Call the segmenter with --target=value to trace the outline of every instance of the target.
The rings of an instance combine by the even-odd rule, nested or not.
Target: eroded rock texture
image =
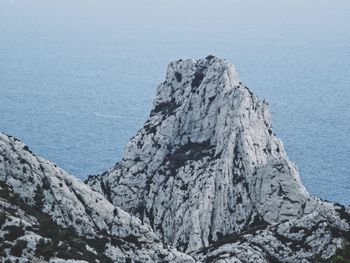
[[[261,101],[246,87],[242,84],[233,65],[224,60],[209,55],[206,59],[194,60],[179,60],[169,64],[166,75],[166,79],[158,88],[152,111],[145,125],[128,144],[123,159],[114,167],[99,177],[90,177],[87,182],[93,189],[104,194],[114,205],[119,206],[149,224],[165,243],[170,244],[185,252],[191,252],[211,245],[227,236],[238,235],[257,228],[264,229],[262,233],[255,231],[252,238],[266,240],[262,245],[266,251],[270,250],[274,239],[279,240],[276,229],[273,225],[303,220],[311,225],[322,219],[313,216],[315,211],[322,210],[322,216],[337,218],[338,231],[346,231],[350,226],[339,218],[332,204],[327,204],[311,196],[302,185],[295,165],[288,159],[282,143],[272,131],[269,109],[267,101]],[[252,262],[248,258],[254,253],[264,262],[268,261],[267,254],[250,244],[248,237],[243,245],[231,244],[233,255],[238,251],[247,249],[247,258],[241,262]],[[281,260],[288,251],[288,243],[283,242],[280,247],[282,255],[268,254]],[[329,249],[334,252],[340,241],[329,237],[325,243],[332,245]],[[314,234],[321,230],[314,225],[310,231]],[[296,253],[290,251],[292,259],[298,257]],[[325,220],[327,227],[334,221]],[[308,251],[315,256],[317,249]]]
[[[0,259],[18,260],[22,262],[110,262],[215,262],[219,263],[272,262],[321,262],[329,260],[346,241],[350,242],[350,208],[321,200],[310,195],[302,185],[296,167],[288,158],[281,142],[272,131],[268,103],[260,100],[246,87],[241,83],[233,64],[209,55],[206,59],[194,60],[179,60],[169,64],[165,81],[158,87],[157,94],[150,116],[138,133],[127,145],[123,159],[111,169],[100,176],[91,176],[85,184],[68,174],[51,162],[33,154],[28,147],[13,137],[0,134]],[[52,249],[48,255],[47,247]]]
[[[92,190],[85,184],[76,178],[69,175],[53,163],[33,154],[25,144],[10,136],[0,134],[0,181],[3,186],[1,192],[9,191],[17,198],[12,198],[7,194],[0,197],[0,210],[2,218],[0,236],[4,241],[9,243],[6,247],[0,246],[4,253],[0,255],[0,259],[11,258],[11,247],[19,240],[30,240],[31,250],[23,249],[27,253],[22,259],[26,262],[38,262],[30,258],[35,256],[36,247],[41,239],[48,238],[39,231],[41,222],[38,218],[48,215],[54,222],[63,227],[73,229],[72,239],[74,235],[86,238],[82,241],[98,246],[95,250],[96,260],[92,258],[87,262],[98,262],[97,251],[105,256],[103,262],[108,262],[106,257],[114,262],[158,262],[162,260],[167,260],[177,262],[194,262],[190,257],[162,244],[149,226],[141,224],[140,220],[119,208],[114,206],[102,195]],[[23,226],[29,226],[27,230],[9,241],[6,237],[12,224],[16,227]],[[76,258],[76,255],[67,253],[68,258]],[[54,252],[51,256],[58,256]]]
[[[211,56],[200,60],[181,60],[170,63],[167,70],[166,79],[158,88],[156,98],[149,118],[143,127],[127,146],[124,157],[121,162],[100,177],[89,178],[88,184],[96,190],[105,194],[114,204],[139,217],[144,222],[150,224],[163,241],[188,252],[207,246],[229,234],[237,234],[252,227],[267,224],[274,224],[290,219],[300,218],[316,209],[316,200],[310,196],[301,183],[296,168],[288,159],[281,142],[272,131],[268,103],[260,100],[246,87],[241,83],[233,65],[226,61]]]

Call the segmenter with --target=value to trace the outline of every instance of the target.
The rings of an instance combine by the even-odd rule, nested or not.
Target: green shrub
[[[106,256],[107,255],[103,255],[99,258],[100,260],[100,262],[107,263],[113,263],[113,260]]]
[[[11,248],[10,253],[12,255],[16,257],[20,257],[22,256],[23,248],[24,250],[27,246],[27,241],[25,240],[17,240],[16,244]]]
[[[48,260],[54,256],[54,252],[55,248],[53,243],[51,240],[45,241],[44,239],[40,239],[36,246],[35,255],[35,256],[39,257],[43,257],[46,260]]]
[[[4,248],[0,243],[0,258],[3,257],[7,256],[6,255],[6,253]]]
[[[0,192],[0,197],[6,199],[9,197],[9,193],[6,188],[5,189],[1,189]]]
[[[56,225],[53,223],[52,219],[46,216],[41,216],[43,217],[38,217],[39,225],[39,234],[42,236],[50,238],[57,237]]]
[[[3,229],[8,231],[9,232],[4,235],[4,239],[7,241],[13,241],[20,237],[24,235],[25,232],[21,226],[10,225],[12,226],[7,226]]]
[[[43,201],[45,197],[43,193],[43,191],[39,184],[36,187],[36,189],[34,193],[35,194],[34,196],[35,206],[40,210],[42,210],[44,202]]]
[[[105,249],[106,244],[108,241],[108,239],[104,237],[102,238],[98,238],[87,240],[88,244],[92,247],[99,253],[103,253]]]
[[[0,214],[0,228],[5,224],[6,220],[6,218],[7,218],[5,213],[1,211]]]
[[[344,240],[342,247],[342,248],[337,250],[336,255],[331,258],[331,262],[334,263],[350,263],[350,246],[349,242],[345,241]]]

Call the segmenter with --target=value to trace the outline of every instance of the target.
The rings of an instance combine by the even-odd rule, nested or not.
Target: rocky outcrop
[[[165,243],[172,245],[185,252],[192,252],[201,259],[204,254],[194,252],[206,247],[213,253],[218,250],[210,247],[230,236],[244,238],[244,242],[233,242],[225,253],[237,258],[219,262],[250,262],[249,258],[255,254],[264,262],[268,261],[268,255],[287,262],[300,258],[307,260],[316,256],[321,248],[328,249],[321,256],[326,259],[335,251],[349,227],[349,220],[341,219],[334,205],[310,196],[301,183],[296,167],[287,157],[282,142],[273,134],[267,101],[261,101],[246,87],[242,84],[233,65],[225,60],[210,56],[205,59],[195,60],[179,60],[169,64],[166,75],[166,79],[158,88],[156,98],[150,115],[144,126],[127,145],[123,159],[111,169],[102,175],[90,177],[87,181],[91,188],[103,194],[115,205],[138,217],[145,223],[149,224]],[[317,243],[309,244],[312,249],[308,250],[300,246],[294,251],[287,247],[294,237],[297,243],[299,238],[312,239],[317,237],[324,246]],[[326,233],[326,229],[337,232],[338,236]],[[236,255],[247,250],[245,259]],[[281,247],[281,254],[275,253],[277,246]],[[298,225],[299,221],[305,223],[305,229]],[[260,243],[261,247],[253,247],[254,242]],[[289,236],[289,231],[298,231]],[[252,232],[255,228],[261,230]]]
[[[301,218],[291,219],[278,224],[256,227],[238,234],[229,235],[221,239],[210,246],[197,251],[191,254],[197,259],[197,262],[233,262],[237,263],[246,262],[286,262],[290,263],[301,262],[343,262],[332,260],[334,254],[345,244],[349,250],[348,243],[350,239],[349,222],[350,210],[339,205],[319,201],[319,203],[315,205],[316,209]]]
[[[6,195],[0,200],[1,212],[4,219],[1,226],[2,230],[0,235],[4,237],[11,225],[17,226],[22,225],[30,228],[11,241],[15,242],[19,240],[31,238],[34,248],[42,238],[47,238],[35,229],[40,229],[40,218],[46,215],[61,227],[73,229],[76,236],[84,238],[85,242],[95,244],[101,244],[100,239],[105,240],[99,249],[91,248],[100,253],[99,257],[96,256],[96,261],[89,260],[88,262],[101,262],[97,260],[102,254],[114,262],[127,262],[131,261],[156,262],[163,260],[178,262],[194,262],[190,257],[178,252],[174,249],[163,245],[149,226],[142,224],[139,219],[114,206],[100,194],[92,190],[85,184],[76,178],[69,175],[53,163],[33,154],[28,147],[15,138],[0,133],[0,180],[3,186],[1,192],[8,191],[17,198],[8,199],[10,195]],[[9,256],[11,244],[1,248],[5,251],[0,257]],[[30,250],[35,254],[35,248]],[[24,262],[34,262],[29,260]]]
[[[85,183],[69,175],[53,163],[33,154],[28,147],[13,137],[0,134],[0,260],[17,260],[24,262],[213,262],[221,263],[266,262],[321,262],[330,260],[340,247],[350,241],[350,208],[324,201],[310,195],[303,186],[296,167],[287,157],[282,142],[273,134],[267,101],[261,101],[246,87],[242,84],[233,65],[224,60],[209,55],[206,59],[194,60],[179,60],[169,64],[165,80],[158,88],[156,98],[149,118],[137,134],[127,145],[123,159],[111,169],[100,176],[91,176]]]
[[[303,208],[310,197],[301,184],[295,168],[288,160],[282,144],[272,131],[267,101],[262,102],[246,87],[242,85],[232,64],[216,58],[211,57],[203,60],[189,60],[172,62],[168,67],[165,82],[159,86],[151,115],[142,129],[128,144],[122,161],[101,177],[101,186],[98,190],[105,194],[114,204],[139,217],[152,226],[165,242],[178,247],[185,251],[191,251],[207,246],[221,237],[231,233],[238,233],[250,226],[263,222],[272,223],[303,215]],[[89,185],[96,188],[95,182],[90,180]]]

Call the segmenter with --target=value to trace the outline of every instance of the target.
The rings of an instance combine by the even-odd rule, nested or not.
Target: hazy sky
[[[252,1],[222,0],[144,0],[140,1],[130,0],[126,1],[110,0],[0,0],[0,30],[16,34],[23,33],[33,33],[44,34],[50,31],[58,34],[69,31],[80,34],[93,31],[122,33],[126,31],[137,34],[139,30],[147,31],[151,35],[159,30],[163,31],[164,35],[173,38],[173,32],[209,34],[217,32],[235,32],[239,34],[252,32],[257,33],[257,27],[261,34],[269,35],[273,32],[282,34],[286,32],[294,34],[316,34],[331,30],[337,31],[349,26],[350,1],[346,0],[256,0]]]
[[[134,43],[142,43],[146,46],[151,46],[157,43],[161,46],[174,49],[172,53],[168,52],[163,62],[182,57],[203,57],[209,53],[227,58],[227,54],[222,52],[224,46],[254,42],[259,43],[263,46],[267,43],[275,43],[279,45],[302,42],[316,45],[320,42],[329,42],[331,46],[350,41],[350,0],[344,0],[244,0],[144,0],[140,1],[96,0],[0,0],[0,50],[30,49],[51,48],[59,52],[60,48],[71,48],[73,53],[76,49],[86,48],[86,53],[97,53],[99,49],[107,50],[109,46],[117,46],[127,50],[132,58],[134,52],[143,52]],[[0,59],[4,59],[4,52],[0,52]],[[151,53],[145,53],[145,56],[155,56]],[[195,46],[197,53],[192,52]]]

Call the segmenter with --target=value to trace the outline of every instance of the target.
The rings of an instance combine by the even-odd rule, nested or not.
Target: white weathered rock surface
[[[0,133],[0,242],[0,259],[16,259],[11,250],[21,240],[28,241],[18,262],[106,262],[107,258],[115,262],[213,262],[221,263],[236,262],[312,262],[317,257],[328,260],[345,239],[350,240],[350,209],[312,197],[302,185],[295,165],[289,161],[281,142],[272,131],[268,103],[260,100],[246,87],[241,83],[233,64],[209,55],[206,59],[178,61],[169,64],[165,81],[159,86],[151,114],[144,126],[128,144],[123,159],[103,175],[90,177],[85,184],[66,173],[51,162],[35,155],[21,141]],[[72,233],[73,242],[65,240],[54,245],[61,246],[65,241],[70,252],[77,245],[80,249],[74,258],[64,258],[58,253],[46,261],[35,253],[40,240],[54,240],[55,236],[47,236],[40,226],[45,215],[49,215],[60,226],[73,228],[76,233]],[[22,228],[21,235],[13,239],[9,237],[13,225]],[[83,261],[79,256],[79,252],[92,255]]]
[[[53,163],[35,155],[25,145],[15,138],[0,133],[0,180],[10,186],[16,194],[30,206],[35,206],[43,212],[48,214],[59,224],[66,227],[73,227],[78,234],[88,238],[107,237],[111,240],[106,246],[106,255],[113,255],[114,262],[124,262],[128,259],[137,260],[144,262],[155,262],[161,259],[171,258],[175,262],[193,262],[190,257],[160,243],[158,239],[150,227],[141,223],[139,219],[113,205],[100,194],[92,190],[85,184],[76,178],[69,175]],[[36,201],[38,188],[42,190],[42,205],[38,206],[38,202]],[[16,215],[16,220],[23,221],[20,215],[28,216],[19,211]],[[118,240],[121,245],[112,245],[113,240]]]
[[[272,131],[267,102],[261,101],[241,84],[235,69],[230,63],[216,58],[211,59],[178,61],[171,63],[168,68],[165,82],[159,86],[151,115],[145,125],[127,146],[123,160],[106,174],[101,177],[105,192],[113,203],[138,216],[153,227],[156,232],[162,236],[165,242],[179,247],[185,251],[191,251],[208,245],[222,236],[232,233],[238,233],[259,219],[272,223],[304,214],[302,208],[309,196],[301,184],[298,175],[293,166],[288,160],[282,144]]]
[[[344,239],[344,234],[349,235],[349,211],[345,212],[343,207],[328,203],[317,201],[315,210],[301,218],[291,219],[282,223],[255,228],[237,235],[230,235],[209,247],[198,251],[192,254],[199,262],[266,262],[286,262],[290,263],[299,262],[315,262],[315,257],[326,260],[333,256],[337,248],[341,247]],[[339,216],[342,213],[345,217]]]
[[[237,235],[252,228],[269,226],[285,222],[302,220],[311,225],[321,219],[313,216],[314,211],[323,210],[321,217],[336,218],[339,231],[348,231],[349,224],[341,221],[332,204],[327,204],[309,195],[301,183],[297,169],[289,160],[280,141],[272,131],[268,103],[260,100],[246,87],[241,83],[233,65],[224,60],[210,56],[205,59],[195,60],[179,60],[169,64],[166,75],[166,79],[158,88],[152,111],[144,126],[128,144],[123,159],[111,169],[101,176],[90,177],[87,183],[95,190],[102,193],[114,204],[137,216],[144,222],[150,225],[165,243],[172,245],[183,251],[190,252],[206,247],[228,235]],[[266,255],[253,247],[247,241],[241,245],[231,244],[233,250],[229,254],[237,254],[233,251],[245,251],[248,259],[253,255],[267,261]],[[257,232],[253,237],[265,241],[267,248],[273,238],[279,239],[267,228],[263,233],[267,240]],[[334,252],[339,240],[330,239],[324,242],[331,246],[328,250]],[[290,258],[303,257],[304,252],[292,252]],[[323,230],[316,227],[312,232],[319,232],[323,234]],[[327,224],[335,223],[326,219]],[[275,256],[281,261],[282,255]],[[232,260],[219,262],[237,262]]]

